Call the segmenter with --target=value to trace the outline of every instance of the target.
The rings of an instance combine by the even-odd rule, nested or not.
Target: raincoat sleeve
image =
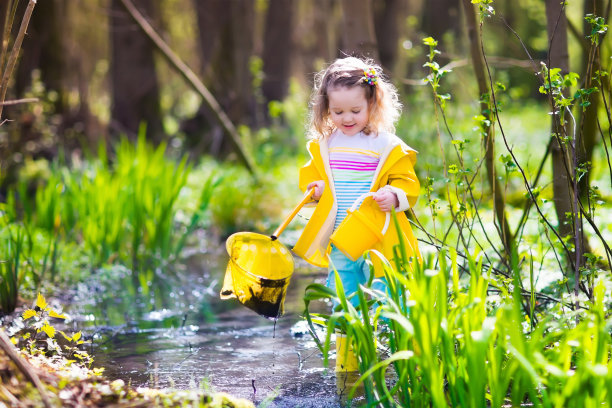
[[[416,203],[420,189],[420,184],[414,170],[414,165],[416,162],[416,151],[412,150],[407,150],[403,156],[391,167],[386,175],[387,181],[383,189],[387,189],[395,193],[398,199],[399,205],[395,211],[405,211],[413,207]]]
[[[312,158],[312,149],[319,147],[313,142],[308,142],[308,150],[311,155],[311,160],[302,167],[299,171],[299,178],[298,185],[300,189],[304,192],[306,192],[308,184],[314,181],[320,180],[324,180],[323,175],[319,171]]]

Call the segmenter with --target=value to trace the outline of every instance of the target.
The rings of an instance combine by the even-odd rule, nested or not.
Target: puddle
[[[322,356],[308,333],[293,335],[291,329],[301,318],[304,288],[314,280],[324,282],[324,269],[313,270],[297,260],[296,270],[291,280],[285,304],[285,315],[276,322],[258,315],[240,304],[235,299],[224,301],[218,299],[226,261],[224,256],[200,255],[190,257],[190,265],[178,273],[176,279],[167,279],[150,292],[134,289],[139,285],[130,285],[129,271],[115,270],[103,272],[94,287],[81,287],[69,313],[80,317],[72,323],[75,329],[82,329],[94,337],[92,349],[96,367],[105,367],[105,375],[111,379],[120,378],[134,386],[186,389],[207,388],[245,398],[267,407],[344,407],[337,393],[336,378],[331,360],[329,369],[324,369]]]

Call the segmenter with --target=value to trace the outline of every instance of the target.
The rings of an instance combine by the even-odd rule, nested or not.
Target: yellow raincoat
[[[292,251],[315,266],[328,267],[328,254],[330,250],[330,237],[333,231],[337,210],[332,172],[329,163],[329,154],[326,140],[311,140],[307,147],[312,159],[299,172],[299,186],[302,191],[306,191],[307,185],[313,181],[324,180],[325,188],[310,219]],[[413,167],[416,162],[416,152],[395,135],[386,135],[391,141],[381,156],[370,190],[374,192],[384,188],[395,192],[398,198],[397,218],[402,231],[409,255],[421,260],[416,240],[404,211],[416,204],[420,186]],[[393,248],[399,241],[396,228],[392,222],[382,240],[372,248],[380,251],[389,261],[393,259]],[[382,230],[386,216],[373,200],[365,200],[359,210]],[[384,274],[377,256],[372,258],[375,268],[375,276],[380,278]]]

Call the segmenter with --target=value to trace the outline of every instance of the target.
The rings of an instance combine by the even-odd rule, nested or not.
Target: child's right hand
[[[313,200],[318,201],[322,195],[323,192],[325,187],[325,182],[322,180],[318,180],[313,182],[312,182],[307,186],[307,190],[310,190],[313,186],[315,189],[313,196]]]

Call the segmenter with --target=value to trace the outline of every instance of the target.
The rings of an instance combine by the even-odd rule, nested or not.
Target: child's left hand
[[[400,205],[397,197],[395,193],[391,191],[387,190],[382,190],[375,193],[372,198],[376,201],[379,206],[380,210],[384,212],[390,212],[392,208],[396,208]]]

